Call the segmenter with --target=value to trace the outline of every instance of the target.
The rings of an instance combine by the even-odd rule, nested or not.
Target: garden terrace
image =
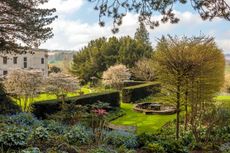
[[[161,103],[151,103],[145,102],[147,103],[141,103],[134,105],[134,108],[133,108],[135,111],[143,113],[147,115],[159,114],[160,115],[168,115],[175,114],[176,112],[176,108],[170,105],[165,105]]]

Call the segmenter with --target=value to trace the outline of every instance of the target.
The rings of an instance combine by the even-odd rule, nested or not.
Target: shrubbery
[[[26,146],[27,144],[27,140],[29,135],[29,131],[28,130],[23,128],[24,127],[17,127],[13,125],[14,126],[5,126],[4,131],[0,131],[0,145],[4,147],[5,148],[21,148]]]
[[[71,130],[70,128],[70,131],[65,134],[65,138],[66,138],[68,143],[71,144],[79,144],[77,145],[89,144],[92,140],[92,134],[88,129],[87,131],[86,127],[79,125],[74,126]]]
[[[117,91],[111,91],[109,92],[105,92],[93,94],[90,94],[76,97],[66,98],[66,103],[69,104],[83,105],[83,106],[96,104],[100,102],[107,103],[112,107],[110,108],[116,108],[120,106],[120,93]],[[57,113],[59,111],[61,111],[61,101],[57,100],[46,100],[48,101],[43,101],[35,103],[32,105],[33,109],[33,115],[34,113],[36,117],[44,119],[45,118],[49,115]]]
[[[138,143],[136,135],[134,134],[122,131],[110,131],[112,132],[108,132],[106,137],[106,141],[108,144],[115,145],[117,147],[119,147],[123,145],[128,148],[136,148],[138,145]]]
[[[135,102],[153,94],[159,93],[160,91],[160,84],[158,83],[147,83],[143,84],[134,86],[127,87],[122,89],[122,101],[126,103],[128,103]]]

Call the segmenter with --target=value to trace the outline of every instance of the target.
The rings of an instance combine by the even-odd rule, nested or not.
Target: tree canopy
[[[139,14],[139,21],[144,23],[150,26],[150,28],[154,28],[158,26],[162,23],[168,23],[166,22],[175,23],[179,23],[179,18],[175,14],[174,7],[178,5],[183,5],[187,3],[190,3],[193,9],[200,15],[203,20],[211,20],[216,17],[224,18],[230,22],[230,8],[226,1],[227,0],[108,0],[87,0],[90,2],[94,3],[95,5],[94,9],[99,11],[99,24],[104,27],[105,23],[104,18],[107,17],[113,19],[113,27],[112,32],[116,33],[116,32],[120,31],[118,27],[122,24],[122,19],[126,16],[128,12],[133,12]],[[151,18],[157,14],[162,14],[160,20]]]
[[[53,36],[52,32],[52,28],[47,26],[52,23],[56,17],[52,14],[55,12],[55,9],[43,9],[39,6],[49,1],[47,0],[0,0],[0,52],[21,52],[30,47],[38,47],[40,44]]]
[[[219,92],[223,84],[224,78],[224,69],[225,61],[224,56],[220,49],[218,49],[213,39],[214,38],[203,37],[183,38],[183,39],[168,37],[170,38],[162,38],[158,44],[154,56],[155,68],[157,73],[157,77],[160,82],[162,87],[162,91],[170,101],[176,103],[177,113],[177,131],[176,136],[179,137],[179,130],[180,110],[183,103],[186,111],[188,103],[191,107],[191,114],[192,112],[191,123],[192,127],[197,128],[195,121],[200,120],[199,116],[202,116],[202,112],[205,111],[205,106],[213,101],[213,97],[215,97],[216,93]]]
[[[74,55],[72,66],[72,72],[78,76],[79,78],[89,82],[91,77],[101,77],[102,73],[110,67],[116,64],[123,64],[129,68],[133,66],[139,59],[146,57],[150,57],[152,53],[152,47],[148,44],[143,43],[142,41],[138,41],[128,36],[119,38],[113,37],[107,39],[105,38],[101,38],[91,41],[89,44]]]

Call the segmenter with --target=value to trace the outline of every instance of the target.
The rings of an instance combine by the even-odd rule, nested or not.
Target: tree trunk
[[[185,131],[187,131],[188,123],[188,92],[186,89],[185,96],[185,126],[184,124],[185,127]]]
[[[176,139],[179,139],[179,135],[180,127],[179,128],[180,120],[180,91],[181,93],[180,88],[180,82],[179,81],[181,80],[178,80],[177,91],[176,98],[177,96],[176,107],[177,112],[176,115]]]

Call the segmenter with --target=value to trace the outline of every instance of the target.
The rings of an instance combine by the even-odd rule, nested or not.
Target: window
[[[27,57],[24,57],[24,68],[27,68]]]
[[[17,64],[17,57],[13,57],[13,64]]]
[[[8,73],[8,71],[3,71],[3,75],[7,75]]]
[[[3,64],[7,64],[7,57],[3,57]]]
[[[44,64],[44,58],[41,58],[41,64]]]

